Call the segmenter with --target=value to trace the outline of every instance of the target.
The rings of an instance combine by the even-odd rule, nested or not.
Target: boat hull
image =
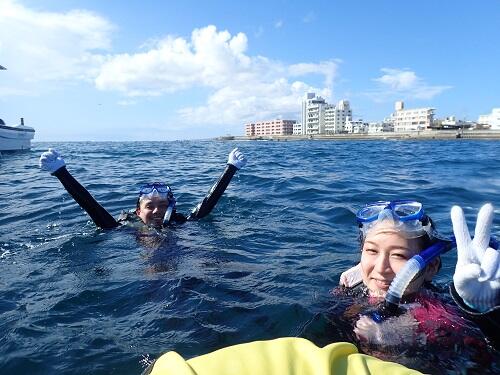
[[[14,126],[0,125],[0,151],[7,151],[26,150],[31,148],[31,141],[34,137],[35,131],[33,128],[22,126]]]

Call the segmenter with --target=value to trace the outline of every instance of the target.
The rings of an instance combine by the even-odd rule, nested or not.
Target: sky
[[[244,123],[277,118],[300,120],[301,100],[307,92],[315,92],[332,104],[345,99],[350,102],[354,120],[381,121],[393,112],[395,100],[403,100],[406,108],[433,107],[437,118],[454,115],[458,118],[473,121],[500,105],[500,0],[429,0],[409,1],[378,0],[320,1],[311,2],[276,0],[230,1],[74,0],[0,0],[0,64],[8,70],[0,70],[0,117],[9,125],[17,124],[22,116],[26,125],[36,128],[35,141],[125,141],[203,139],[226,135],[243,135]]]

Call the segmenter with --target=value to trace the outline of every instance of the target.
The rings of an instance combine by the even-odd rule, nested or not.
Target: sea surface
[[[308,337],[319,345],[342,340],[355,341],[350,325],[331,318],[338,301],[331,291],[338,283],[340,273],[360,260],[355,211],[368,201],[404,198],[421,201],[442,235],[451,235],[450,208],[455,204],[463,206],[472,231],[477,211],[485,201],[496,205],[493,234],[500,235],[500,142],[467,140],[425,141],[250,141],[246,142],[220,141],[35,143],[31,151],[0,156],[0,374],[140,374],[148,363],[167,351],[174,350],[188,358],[233,344],[287,336]],[[201,200],[224,169],[228,153],[238,145],[250,161],[234,178],[213,213],[201,221],[191,222],[156,235],[140,236],[134,229],[125,227],[106,231],[97,229],[54,177],[38,168],[38,156],[52,146],[64,156],[68,169],[113,216],[134,206],[141,183],[164,180],[173,188],[180,212],[187,213]],[[435,281],[444,288],[451,279],[456,259],[454,250],[443,257],[443,267]],[[493,361],[498,367],[498,353],[492,351]],[[425,365],[414,363],[415,368],[426,369]],[[451,362],[460,363],[451,353]]]

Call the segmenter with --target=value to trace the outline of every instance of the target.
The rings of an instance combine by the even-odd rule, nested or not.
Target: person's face
[[[402,268],[409,259],[424,249],[420,248],[421,240],[417,239],[408,239],[400,232],[394,229],[392,224],[382,222],[369,231],[363,245],[361,259],[361,265],[363,281],[369,290],[371,295],[376,296],[384,297],[391,283],[395,276]],[[434,274],[429,273],[430,269],[434,270],[434,267],[427,267],[426,271],[419,277],[412,281],[406,290],[405,294],[416,292],[422,285],[425,280],[430,280]]]
[[[163,218],[167,209],[169,204],[168,199],[162,198],[158,196],[153,196],[153,197],[141,200],[140,203],[139,208],[137,208],[136,213],[142,220],[145,224],[150,225],[157,227],[161,227],[163,223]]]

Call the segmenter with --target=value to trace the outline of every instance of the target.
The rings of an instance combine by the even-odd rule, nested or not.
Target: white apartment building
[[[368,123],[366,123],[361,120],[353,120],[352,121],[350,117],[346,120],[346,123],[344,128],[346,133],[355,134],[364,134],[368,132]]]
[[[492,130],[500,130],[500,108],[493,108],[491,113],[487,115],[480,115],[478,120],[478,124],[483,125],[489,125]]]
[[[350,108],[349,102],[346,100],[341,100],[335,105],[327,105],[325,108],[325,134],[337,134],[346,132],[350,132],[345,128],[348,119],[352,118],[352,111]]]
[[[292,120],[274,119],[275,120],[262,121],[245,124],[245,135],[248,136],[271,135],[293,135],[293,128],[296,121]]]
[[[385,132],[393,132],[394,128],[393,124],[383,121],[385,122],[372,122],[368,124],[368,133],[371,134]]]
[[[299,135],[303,134],[302,131],[302,123],[295,123],[293,126],[293,135]]]
[[[426,108],[404,109],[404,101],[399,101],[395,103],[395,112],[391,115],[390,120],[394,127],[394,132],[399,132],[418,131],[430,129],[432,125],[434,116],[434,108]]]
[[[322,97],[314,95],[316,93],[307,93],[303,101],[302,106],[302,134],[324,134],[324,122],[325,108],[327,105],[326,101]]]
[[[328,104],[322,97],[314,95],[316,93],[307,93],[302,103],[302,134],[306,135],[323,134],[335,134],[345,132],[345,126],[347,118],[353,116],[348,101],[342,100],[335,105]]]

